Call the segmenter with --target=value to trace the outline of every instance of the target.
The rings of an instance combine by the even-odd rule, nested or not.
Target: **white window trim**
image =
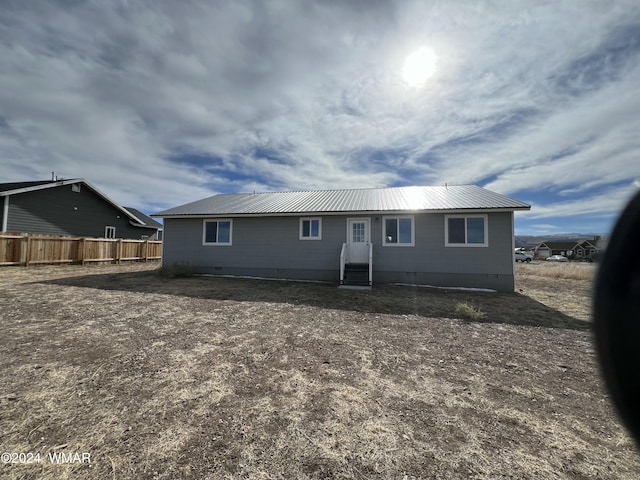
[[[299,240],[322,240],[322,217],[301,217],[299,221]],[[312,221],[317,219],[318,223],[318,236],[313,236],[303,237],[303,221]],[[310,235],[311,233],[311,224],[310,226]]]
[[[211,218],[203,220],[202,229],[202,246],[232,246],[233,230],[233,219],[227,218]],[[230,222],[229,241],[225,243],[216,241],[217,242],[206,242],[206,224],[210,222]],[[218,236],[216,234],[216,239]]]
[[[445,247],[460,247],[464,248],[468,247],[472,248],[481,247],[489,247],[488,236],[488,214],[456,214],[454,215],[444,215]],[[448,221],[451,218],[484,218],[484,243],[449,243],[448,238],[449,238]],[[467,223],[465,220],[465,240],[467,237]]]
[[[382,216],[382,246],[387,247],[415,247],[415,215],[390,215],[388,216]],[[386,219],[411,219],[411,243],[386,243]],[[399,239],[399,230],[398,232],[398,241]],[[399,228],[399,221],[398,223],[398,230]]]
[[[116,227],[112,226],[105,226],[105,234],[104,238],[111,239],[115,239],[116,237]],[[113,232],[112,233],[110,236],[109,232]]]

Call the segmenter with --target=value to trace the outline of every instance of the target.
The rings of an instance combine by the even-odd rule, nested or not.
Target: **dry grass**
[[[597,264],[583,263],[573,263],[536,262],[529,264],[516,264],[516,290],[555,310],[561,311],[574,318],[589,320],[591,313],[591,297],[592,283],[597,270]]]
[[[518,264],[516,268],[519,275],[526,276],[531,276],[544,277],[554,279],[562,279],[577,280],[592,281],[597,267],[595,263],[575,262],[565,262],[567,263],[541,261],[530,264]]]
[[[13,479],[106,478],[352,479],[637,478],[640,457],[612,411],[602,387],[589,332],[589,319],[572,314],[586,301],[580,286],[562,279],[520,274],[517,285],[526,294],[499,294],[376,286],[372,292],[343,291],[327,285],[190,277],[168,279],[141,265],[115,267],[52,267],[0,270],[0,349],[0,445],[3,452],[91,451],[92,465],[0,465],[0,476]],[[543,296],[539,281],[551,290],[574,292],[570,303],[552,309],[553,295],[537,302],[528,292]],[[486,317],[464,320],[454,310],[462,303]]]
[[[188,277],[194,274],[192,266],[188,264],[174,264],[159,267],[157,272],[161,276],[169,278],[173,278]]]

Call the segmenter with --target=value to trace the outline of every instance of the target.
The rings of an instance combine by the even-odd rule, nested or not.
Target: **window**
[[[77,193],[81,191],[81,184],[79,183],[73,183],[75,184],[71,184],[71,186],[72,192],[76,192]]]
[[[322,227],[320,218],[301,218],[300,223],[299,240],[321,240],[322,236]]]
[[[110,226],[106,226],[105,229],[105,238],[111,239],[115,239],[116,227]]]
[[[205,220],[203,224],[203,245],[226,245],[228,246],[232,244],[232,219],[221,219],[219,220]]]
[[[414,246],[414,216],[404,216],[400,217],[383,217],[383,246]]]
[[[466,216],[462,215],[445,215],[445,246],[459,246],[482,247],[488,246],[487,233],[487,215],[470,215]]]
[[[366,242],[366,237],[365,222],[352,222],[351,226],[352,230],[352,243],[362,243]]]

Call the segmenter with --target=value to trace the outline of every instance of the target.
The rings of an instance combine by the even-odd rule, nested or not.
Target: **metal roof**
[[[159,212],[152,215],[157,217],[223,215],[273,215],[327,213],[380,212],[404,212],[454,210],[489,210],[493,209],[514,210],[530,210],[530,205],[474,185],[451,185],[447,186],[416,186],[381,188],[329,190],[277,192],[246,194],[221,194]]]

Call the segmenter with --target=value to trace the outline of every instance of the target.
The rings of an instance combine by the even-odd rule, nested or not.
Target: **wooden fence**
[[[40,264],[79,263],[83,265],[88,262],[106,262],[119,263],[123,261],[137,261],[160,260],[162,253],[162,241],[150,240],[116,239],[43,235],[37,234],[0,233],[0,266],[15,265],[26,266]]]

